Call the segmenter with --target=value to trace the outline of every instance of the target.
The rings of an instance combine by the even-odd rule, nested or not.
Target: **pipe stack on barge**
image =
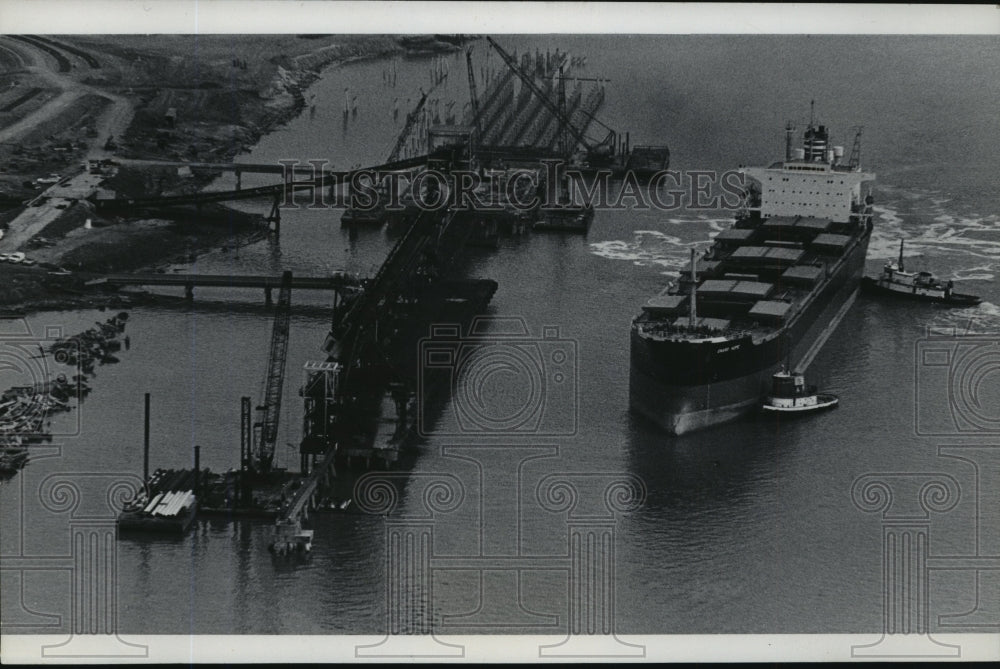
[[[147,484],[145,493],[126,505],[118,517],[118,528],[120,533],[139,532],[149,532],[175,534],[184,534],[194,520],[197,510],[197,500],[196,491],[199,487],[197,472],[192,470],[160,470],[156,471]]]

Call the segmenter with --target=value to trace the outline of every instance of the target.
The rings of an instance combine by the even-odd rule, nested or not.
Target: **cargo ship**
[[[649,418],[674,435],[679,435],[735,419],[755,410],[768,393],[773,375],[782,369],[803,372],[837,326],[857,295],[873,224],[872,195],[862,195],[862,184],[876,177],[860,168],[860,130],[847,161],[842,146],[831,146],[827,127],[809,122],[801,148],[794,148],[795,127],[786,127],[785,159],[764,167],[741,168],[746,189],[733,226],[717,235],[711,247],[699,258],[694,250],[678,281],[648,301],[632,322],[630,338],[630,405],[633,411]]]

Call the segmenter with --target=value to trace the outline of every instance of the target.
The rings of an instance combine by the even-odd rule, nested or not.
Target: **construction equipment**
[[[476,84],[472,59],[472,55],[473,47],[470,46],[466,52],[467,66],[469,86],[473,117],[478,137],[483,137],[482,121]]]
[[[413,127],[419,118],[428,94],[421,90],[421,97],[414,109],[407,116],[404,126],[388,159],[387,162],[391,163],[397,161]]]
[[[526,87],[539,98],[540,102],[556,117],[561,124],[587,152],[587,159],[592,165],[607,164],[614,160],[617,135],[615,131],[591,115],[591,119],[607,129],[609,133],[602,141],[596,142],[586,136],[583,132],[573,125],[570,118],[561,110],[559,105],[548,98],[544,91],[538,86],[531,76],[523,72],[513,57],[504,50],[495,40],[487,35],[488,44],[495,49],[505,63],[519,78]]]
[[[276,447],[285,365],[289,334],[292,272],[286,270],[283,274],[272,332],[262,402],[258,409],[263,412],[262,420],[254,426],[259,435],[255,441],[257,448],[252,466],[256,473],[266,474],[272,469]]]
[[[557,100],[559,113],[559,117],[567,117],[566,112],[565,81],[563,77],[563,67],[560,65],[557,89]],[[566,134],[566,124],[560,124],[559,141],[560,152],[564,155],[570,153],[569,144]]]

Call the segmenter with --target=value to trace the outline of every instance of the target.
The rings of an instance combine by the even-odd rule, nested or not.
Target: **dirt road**
[[[127,98],[86,85],[55,71],[42,52],[32,46],[0,37],[0,45],[7,51],[16,53],[27,70],[37,75],[55,88],[61,90],[60,94],[22,119],[0,131],[0,142],[10,141],[70,108],[76,100],[89,93],[108,99],[112,103],[100,116],[96,125],[98,136],[91,144],[84,160],[109,158],[112,154],[103,148],[109,137],[122,135],[131,121],[134,113],[134,106]],[[58,217],[62,210],[75,200],[87,198],[97,188],[102,178],[91,174],[81,167],[79,172],[63,183],[54,185],[35,198],[25,211],[9,223],[8,231],[0,242],[0,251],[8,252],[22,248],[37,234]]]
[[[0,46],[6,51],[15,53],[24,65],[24,70],[40,77],[53,87],[59,89],[61,93],[44,105],[13,124],[0,131],[0,142],[8,142],[67,109],[76,100],[88,93],[100,96],[111,101],[112,105],[102,116],[98,126],[99,137],[95,143],[97,148],[88,153],[88,158],[106,158],[109,154],[102,149],[109,135],[119,135],[124,132],[131,120],[134,110],[132,103],[124,97],[84,84],[55,71],[40,50],[29,45],[0,37]]]

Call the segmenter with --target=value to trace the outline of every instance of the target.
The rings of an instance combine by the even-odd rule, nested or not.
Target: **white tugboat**
[[[982,301],[979,296],[953,292],[954,284],[950,280],[944,283],[935,278],[933,274],[927,271],[915,272],[905,272],[903,256],[904,243],[901,239],[899,257],[897,262],[888,261],[883,268],[882,274],[877,278],[863,276],[861,285],[866,292],[892,296],[919,301],[940,303],[952,306],[974,306]]]
[[[763,404],[763,410],[771,412],[797,414],[823,410],[835,407],[839,400],[835,395],[826,393],[818,393],[816,387],[807,385],[803,374],[781,371],[772,376],[772,391]]]

